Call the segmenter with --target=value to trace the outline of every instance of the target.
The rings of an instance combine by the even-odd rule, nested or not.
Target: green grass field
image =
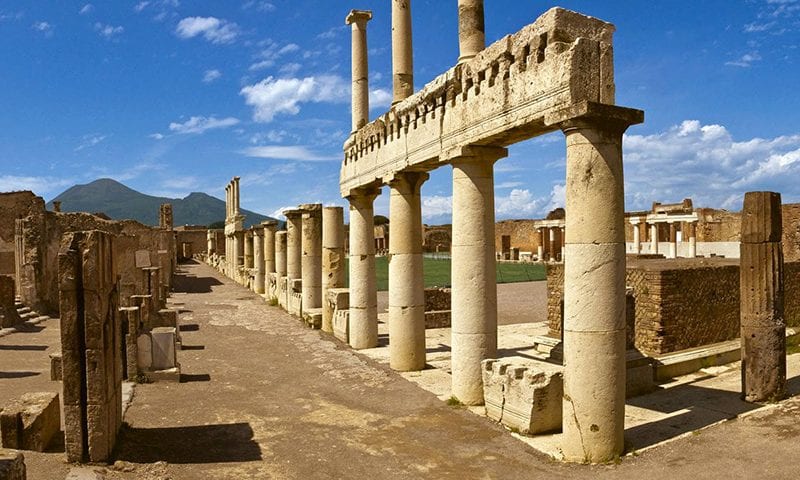
[[[546,280],[545,265],[528,263],[497,263],[496,273],[497,277],[497,283],[509,283]],[[451,287],[451,259],[444,259],[424,258],[424,269],[425,287]],[[376,257],[376,265],[377,287],[379,291],[388,290],[388,261],[386,257]],[[346,276],[350,271],[345,267]]]

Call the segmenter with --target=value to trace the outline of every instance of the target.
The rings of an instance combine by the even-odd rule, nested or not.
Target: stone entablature
[[[349,196],[352,190],[389,178],[396,172],[415,168],[432,169],[444,151],[475,144],[506,146],[534,136],[557,130],[563,118],[557,111],[585,102],[613,105],[615,96],[612,40],[614,25],[560,8],[553,8],[517,33],[503,37],[469,60],[457,65],[435,79],[420,91],[393,106],[389,111],[357,131],[345,142],[345,160],[342,167],[340,181],[342,196]]]

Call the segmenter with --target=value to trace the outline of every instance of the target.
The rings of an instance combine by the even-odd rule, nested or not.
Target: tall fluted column
[[[351,346],[356,349],[372,348],[377,346],[378,327],[377,322],[377,301],[375,259],[374,220],[374,200],[380,193],[380,188],[360,189],[348,197],[350,204],[350,225],[349,290],[350,294],[349,317],[349,341]]]
[[[637,255],[641,253],[641,246],[640,229],[638,223],[632,223],[634,249],[633,253],[637,254]]]
[[[393,104],[397,103],[412,95],[414,91],[413,78],[413,58],[412,37],[411,0],[392,0],[392,54],[393,76]]]
[[[651,223],[650,229],[651,235],[651,254],[658,254],[659,242],[659,229],[657,223]]]
[[[697,254],[696,245],[696,222],[688,222],[689,240],[689,255],[688,253],[689,258],[696,258]]]
[[[747,192],[745,196],[742,217],[740,253],[741,260],[740,277],[742,378],[742,395],[747,402],[776,402],[786,396],[786,323],[784,313],[784,264],[782,242],[782,210],[780,193],[772,192]]]
[[[272,273],[276,273],[276,249],[275,236],[278,222],[273,220],[269,220],[261,223],[263,228],[264,244],[264,270],[266,274]]]
[[[255,227],[253,231],[253,255],[255,271],[253,289],[256,294],[265,294],[265,275],[264,252],[264,229]]]
[[[240,177],[234,177],[233,182],[234,201],[233,206],[234,210],[233,212],[235,216],[239,216],[241,211],[240,208]]]
[[[596,120],[574,120],[562,126],[567,145],[566,207],[567,246],[568,254],[564,272],[564,337],[563,452],[567,461],[602,462],[610,460],[621,454],[624,446],[623,438],[625,398],[625,351],[626,334],[625,311],[625,264],[624,191],[622,153],[622,135],[626,127],[601,118]]]
[[[321,308],[322,300],[322,204],[306,204],[299,207],[302,212],[301,271],[302,279],[302,311]]]
[[[249,269],[254,268],[254,240],[252,231],[243,232],[244,238],[244,268]]]
[[[283,212],[287,220],[287,276],[290,280],[301,279],[301,259],[302,251],[301,247],[302,239],[302,210],[288,210]]]
[[[244,231],[236,231],[233,236],[233,274],[232,278],[242,284],[240,269],[244,256]]]
[[[429,178],[428,173],[408,172],[396,174],[390,182],[389,289],[389,338],[390,368],[400,371],[415,371],[424,369],[426,361],[425,310],[425,297],[423,268],[421,202],[420,191],[422,183]]]
[[[372,11],[352,10],[346,18],[346,24],[351,25],[352,89],[352,131],[355,132],[368,122],[369,112],[368,60],[367,33],[367,22],[372,19]]]
[[[452,395],[467,405],[483,405],[483,390],[481,361],[497,355],[497,304],[493,165],[499,159],[507,156],[506,148],[472,146],[458,148],[444,153],[441,159],[450,161],[453,167],[452,260],[452,314],[451,343]]]
[[[322,295],[323,307],[322,330],[329,333],[333,333],[333,310],[326,300],[328,290],[334,288],[341,288],[345,286],[344,265],[344,238],[343,207],[338,207],[323,207],[322,260]]]
[[[457,63],[464,62],[474,57],[478,52],[482,51],[485,47],[484,4],[483,0],[458,0],[459,20],[459,41],[460,55]]]

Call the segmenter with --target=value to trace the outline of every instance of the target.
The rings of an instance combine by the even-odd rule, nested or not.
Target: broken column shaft
[[[274,273],[276,272],[276,245],[275,241],[276,229],[278,225],[278,222],[271,220],[262,222],[264,241],[263,239],[264,249],[264,268],[265,274]]]
[[[290,280],[301,279],[301,264],[302,222],[302,210],[288,210],[283,212],[286,217],[287,221],[287,276]]]
[[[321,288],[322,266],[322,204],[307,204],[299,206],[302,214],[301,266],[302,284],[302,307],[303,311],[320,308],[322,304]]]
[[[368,122],[369,110],[368,62],[367,33],[367,22],[372,19],[372,11],[352,10],[346,18],[346,24],[351,25],[352,85],[352,132],[356,131]]]
[[[322,256],[322,295],[323,305],[322,330],[333,334],[333,307],[327,303],[327,289],[344,287],[344,240],[343,207],[325,207],[323,211]]]
[[[747,192],[742,213],[740,283],[742,362],[742,392],[745,400],[753,402],[778,401],[786,396],[786,324],[784,314],[784,297],[781,198],[780,193],[768,192]]]
[[[253,255],[255,272],[253,290],[258,294],[265,294],[265,275],[264,252],[264,230],[260,228],[254,228],[253,233]]]

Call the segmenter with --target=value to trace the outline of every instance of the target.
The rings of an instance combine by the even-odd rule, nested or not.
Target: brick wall
[[[502,251],[502,237],[506,235],[511,237],[511,248],[518,248],[522,251],[529,252],[536,252],[539,244],[539,235],[534,227],[534,220],[506,220],[495,223],[495,236],[496,252]]]

